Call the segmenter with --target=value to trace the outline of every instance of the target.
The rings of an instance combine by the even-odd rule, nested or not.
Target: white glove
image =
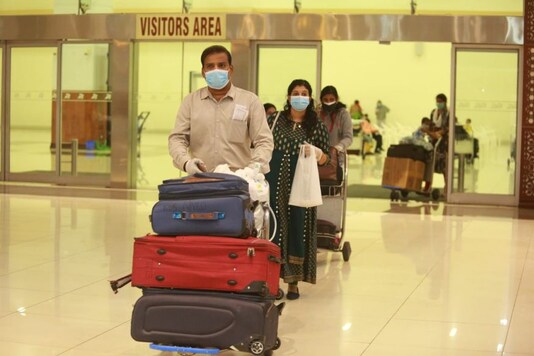
[[[190,175],[197,173],[205,172],[207,170],[204,162],[201,160],[197,158],[193,158],[186,162],[185,168],[186,172]]]
[[[323,155],[323,151],[320,148],[316,147],[313,145],[306,143],[305,146],[305,155],[308,156],[311,154],[312,150],[314,151],[315,157],[318,162],[320,161]]]
[[[250,168],[257,174],[261,172],[261,168],[262,168],[260,163],[256,162],[252,162],[247,166]]]
[[[339,152],[343,152],[344,151],[344,147],[341,145],[337,145],[333,147]]]

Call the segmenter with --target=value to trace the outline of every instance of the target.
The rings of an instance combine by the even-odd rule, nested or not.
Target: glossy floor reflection
[[[318,285],[301,285],[301,300],[289,301],[280,322],[279,333],[283,344],[275,355],[352,355],[379,356],[401,355],[516,356],[534,355],[534,212],[508,208],[457,207],[440,205],[400,204],[377,200],[350,199],[348,206],[346,237],[352,244],[353,253],[349,262],[343,262],[341,254],[321,251],[318,256]],[[131,340],[129,330],[132,305],[140,295],[139,289],[125,287],[115,296],[106,281],[130,273],[133,238],[151,231],[148,216],[154,201],[152,195],[139,194],[137,200],[101,199],[3,194],[0,198],[0,355],[68,355],[78,356],[119,355],[170,355],[147,349],[148,345]],[[223,355],[240,355],[233,351]]]

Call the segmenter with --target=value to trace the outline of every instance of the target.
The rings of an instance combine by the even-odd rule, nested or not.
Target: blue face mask
[[[306,96],[291,96],[290,99],[290,103],[291,107],[297,111],[305,111],[308,106],[310,102],[310,98]]]
[[[445,103],[443,102],[437,102],[436,105],[437,108],[441,110],[445,108]]]
[[[224,70],[217,69],[207,72],[205,72],[205,79],[207,83],[208,86],[213,89],[221,89],[225,87],[228,83],[229,82],[228,71]]]

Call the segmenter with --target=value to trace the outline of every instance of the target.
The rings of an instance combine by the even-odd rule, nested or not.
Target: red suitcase
[[[138,287],[147,287],[221,291],[274,296],[278,295],[281,260],[279,246],[269,241],[252,237],[244,239],[237,239],[225,237],[183,236],[174,236],[149,235],[135,239],[134,245],[132,279],[132,285]]]

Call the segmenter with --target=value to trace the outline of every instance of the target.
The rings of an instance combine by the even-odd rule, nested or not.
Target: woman
[[[351,117],[346,109],[346,105],[339,101],[339,98],[337,90],[334,86],[327,86],[322,89],[320,94],[321,106],[319,112],[320,117],[329,132],[329,138],[330,146],[335,147],[338,152],[345,152],[352,143],[353,137],[353,133]]]
[[[286,104],[283,111],[272,115],[268,119],[273,135],[275,145],[270,163],[270,171],[266,176],[270,186],[270,201],[278,223],[274,241],[281,247],[283,263],[281,270],[281,276],[288,285],[287,298],[291,300],[299,298],[298,282],[303,281],[316,284],[316,260],[317,246],[316,225],[317,219],[316,208],[303,208],[289,205],[290,193],[300,148],[305,143],[309,144],[306,154],[314,155],[319,165],[328,163],[329,138],[327,129],[319,119],[315,110],[312,96],[312,88],[306,80],[299,79],[293,81],[288,87]]]

